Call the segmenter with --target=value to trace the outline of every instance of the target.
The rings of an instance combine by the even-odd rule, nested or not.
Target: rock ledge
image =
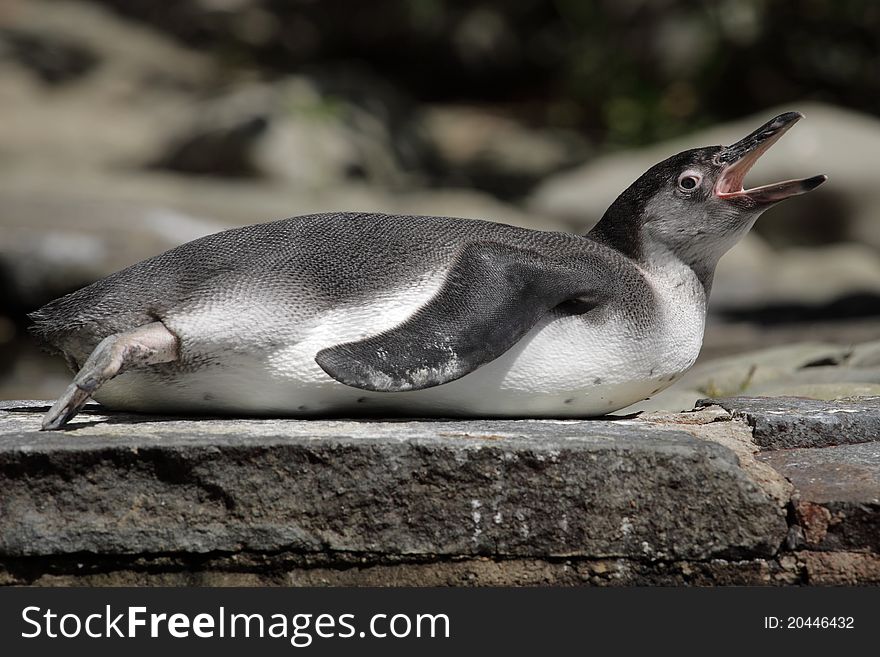
[[[105,413],[93,405],[65,432],[37,432],[45,402],[0,402],[0,582],[47,584],[302,583],[355,584],[802,583],[810,580],[806,551],[826,552],[815,568],[828,581],[880,581],[876,539],[878,500],[870,501],[880,464],[878,442],[863,442],[853,454],[862,467],[859,485],[845,490],[825,486],[822,497],[790,475],[792,463],[763,459],[740,417],[715,406],[692,413],[595,420],[422,421],[185,419]],[[776,470],[795,482],[794,491]],[[846,453],[831,459],[839,467]]]

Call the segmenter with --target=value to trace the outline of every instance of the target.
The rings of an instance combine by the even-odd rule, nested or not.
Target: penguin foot
[[[44,417],[41,426],[41,430],[56,430],[62,427],[79,412],[89,399],[90,393],[80,388],[73,382],[53,405]]]
[[[80,411],[94,392],[103,384],[128,369],[178,360],[179,340],[160,322],[154,322],[131,330],[106,337],[94,350],[68,387],[43,418],[41,430],[56,430],[61,428]]]

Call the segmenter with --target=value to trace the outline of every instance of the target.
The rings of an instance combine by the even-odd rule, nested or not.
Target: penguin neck
[[[613,249],[636,262],[641,261],[644,252],[640,230],[640,216],[643,208],[626,194],[622,194],[608,208],[598,223],[587,233],[587,237]]]
[[[652,240],[648,243],[642,229],[642,215],[645,210],[644,204],[624,193],[611,205],[597,224],[587,233],[586,237],[611,248],[637,263],[643,270],[659,274],[668,271],[682,271],[682,267],[688,268],[697,279],[707,300],[712,284],[716,263],[700,258],[692,262],[677,255],[672,249]]]
[[[662,280],[671,284],[676,288],[680,288],[694,293],[701,297],[706,305],[710,294],[715,268],[715,263],[700,261],[694,264],[682,258],[667,246],[659,242],[652,241],[643,246],[641,258],[637,261],[639,266],[648,278],[655,280]]]

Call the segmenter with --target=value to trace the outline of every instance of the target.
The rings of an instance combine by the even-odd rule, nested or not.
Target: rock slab
[[[686,413],[657,413],[593,420],[364,420],[192,419],[108,413],[93,404],[63,432],[37,432],[46,402],[0,402],[0,584],[83,585],[629,585],[880,584],[880,441],[872,439],[874,398],[835,400],[733,398]]]
[[[758,458],[767,463],[792,482],[795,490],[792,500],[797,532],[794,546],[823,551],[862,551],[880,555],[880,441],[857,444],[833,446],[822,449],[795,449],[763,452]]]
[[[448,557],[492,557],[688,559],[737,558],[773,555],[788,529],[779,506],[742,470],[733,451],[683,432],[657,429],[637,421],[406,421],[182,419],[116,414],[105,416],[92,407],[64,432],[36,432],[45,405],[37,402],[3,402],[0,411],[0,559],[62,556],[93,552],[104,555],[257,553],[338,554],[365,553],[393,558],[429,555]]]
[[[780,449],[826,447],[834,445],[856,444],[880,440],[880,397],[865,397],[837,400],[829,402],[796,397],[731,397],[720,399],[703,399],[698,402],[698,408],[717,404],[737,418],[745,420],[752,429],[754,442],[763,449]]]

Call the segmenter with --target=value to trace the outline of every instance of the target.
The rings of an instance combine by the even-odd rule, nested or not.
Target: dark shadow
[[[880,317],[880,293],[864,292],[843,296],[825,304],[812,305],[801,303],[779,303],[756,307],[734,310],[721,310],[716,313],[728,321],[750,322],[761,325],[799,324],[807,322],[826,321],[831,322],[865,318]]]
[[[82,409],[70,423],[55,431],[65,432],[87,427],[105,424],[133,424],[163,422],[209,420],[234,419],[252,419],[238,416],[197,415],[193,416],[154,415],[127,411],[115,411],[103,408],[95,403]],[[43,415],[49,411],[50,406],[19,406],[2,409],[8,412],[31,413]],[[84,416],[97,416],[106,416],[106,419],[81,422]]]
[[[636,412],[624,415],[617,415],[611,414],[603,416],[591,418],[581,418],[584,419],[590,419],[610,421],[617,420],[626,420],[637,419],[644,411],[636,411]]]
[[[80,411],[70,423],[55,431],[70,432],[83,428],[101,425],[153,423],[188,421],[237,420],[283,420],[305,422],[328,420],[353,422],[366,424],[423,422],[440,423],[453,423],[469,421],[573,420],[582,421],[610,421],[636,419],[641,412],[624,415],[610,415],[587,417],[541,417],[519,416],[495,416],[473,417],[440,416],[436,417],[379,414],[373,415],[366,413],[356,416],[341,414],[327,414],[304,417],[253,415],[157,415],[124,411],[115,411],[103,408],[96,404],[91,404]],[[51,406],[20,406],[2,409],[8,412],[45,414]],[[87,416],[107,416],[103,420],[79,421]]]

